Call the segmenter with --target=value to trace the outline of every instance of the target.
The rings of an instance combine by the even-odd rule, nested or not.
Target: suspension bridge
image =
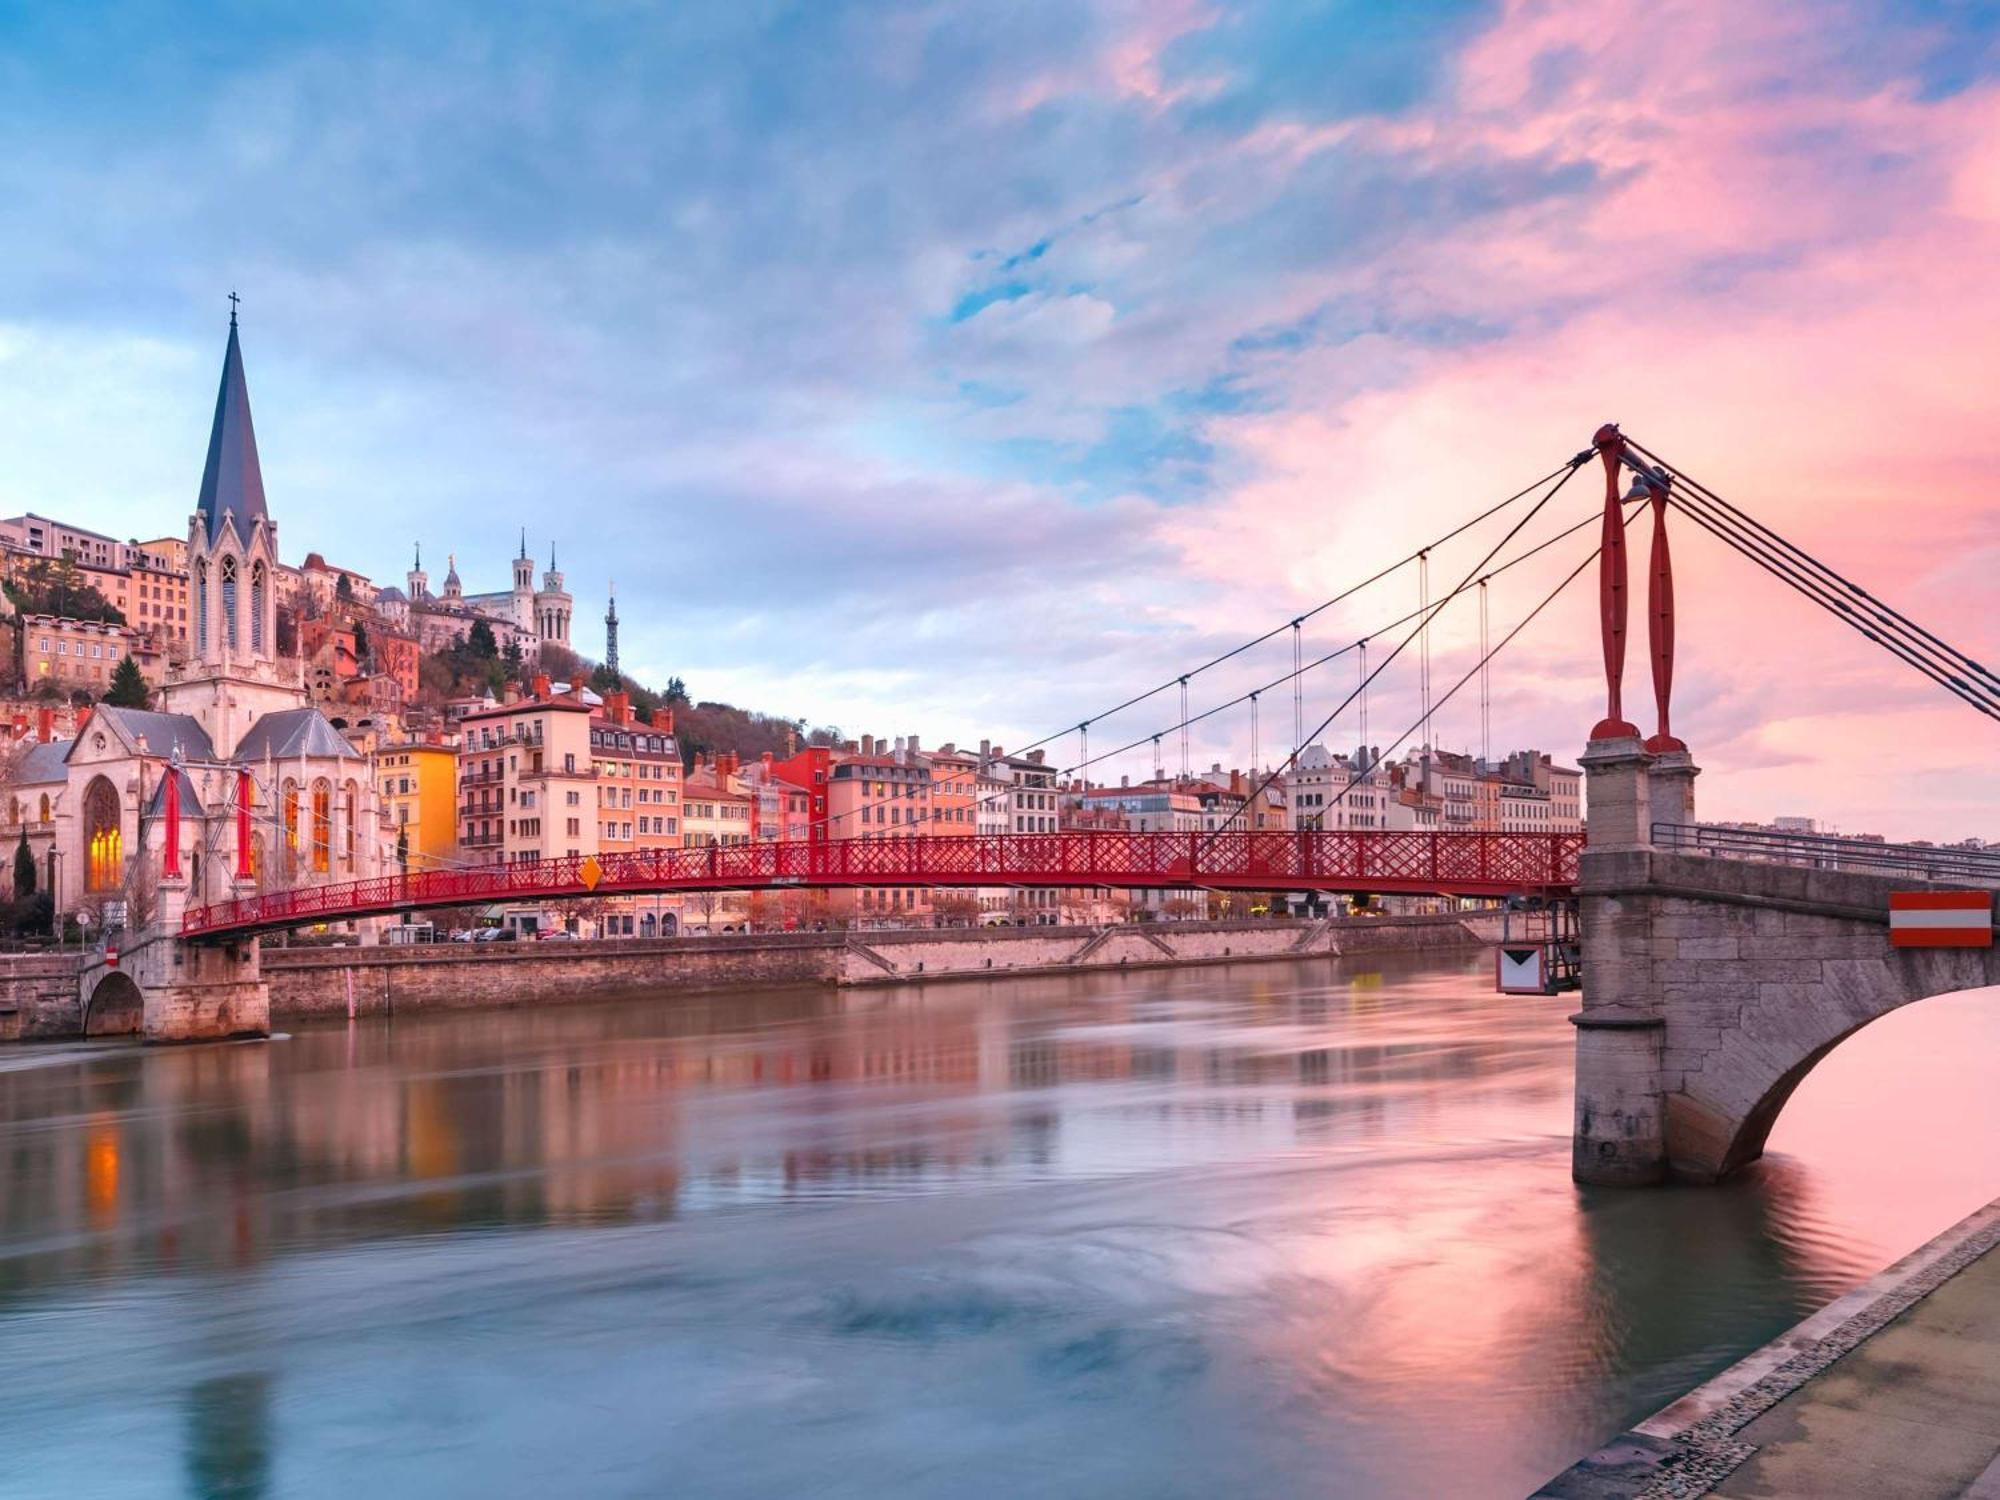
[[[1925,996],[1997,983],[1989,889],[2000,885],[2000,860],[1946,860],[1923,848],[1729,847],[1704,837],[1694,818],[1695,761],[1670,724],[1677,625],[1669,516],[1692,525],[1989,721],[2000,721],[2000,676],[1612,425],[1580,453],[1401,560],[1250,639],[1024,748],[1075,738],[1077,757],[1060,775],[1088,781],[1094,766],[1178,736],[1185,771],[1191,726],[1233,709],[1247,712],[1254,742],[1263,695],[1290,691],[1293,747],[1219,827],[1188,834],[1089,830],[964,836],[917,832],[691,849],[664,848],[528,863],[444,869],[259,892],[251,880],[253,793],[244,772],[236,792],[234,879],[221,894],[193,893],[181,873],[174,777],[167,778],[159,916],[114,977],[102,957],[80,976],[85,995],[113,979],[144,992],[147,1035],[177,1039],[262,1028],[256,936],[292,927],[466,904],[716,891],[858,886],[1176,888],[1574,899],[1581,929],[1584,1004],[1577,1016],[1576,1177],[1616,1185],[1720,1177],[1756,1156],[1785,1098],[1823,1054],[1876,1016]],[[1582,756],[1589,812],[1585,834],[1327,828],[1326,815],[1278,832],[1235,825],[1336,721],[1364,722],[1370,688],[1406,653],[1413,655],[1421,708],[1379,760],[1431,730],[1437,711],[1477,681],[1483,737],[1490,719],[1490,664],[1595,565],[1606,701]],[[1305,625],[1408,567],[1419,575],[1419,607],[1317,656],[1305,651]],[[1642,583],[1655,728],[1648,735],[1627,718],[1623,684],[1633,588],[1627,532],[1645,516],[1652,524]],[[1907,946],[1894,939],[1896,900],[1939,901],[1988,890],[1984,915],[1947,946]],[[1478,659],[1442,693],[1433,695],[1430,628],[1444,608],[1467,596],[1480,603]],[[1289,642],[1292,669],[1195,711],[1190,686],[1271,641]],[[1546,554],[1559,576],[1497,640],[1489,632],[1489,584]],[[1566,484],[1595,460],[1603,467],[1604,493],[1588,514],[1532,542],[1527,535]],[[1432,594],[1429,567],[1442,546],[1512,513],[1511,525],[1445,592]],[[1177,691],[1175,720],[1093,755],[1092,728]],[[1302,684],[1307,675],[1348,656],[1357,660],[1356,684],[1309,730]],[[1337,810],[1380,762],[1366,753],[1328,805]],[[1566,569],[1565,542],[1594,529],[1594,543]]]

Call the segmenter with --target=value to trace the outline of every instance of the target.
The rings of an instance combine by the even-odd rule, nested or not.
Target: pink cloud
[[[1304,353],[1288,372],[1291,390],[1324,392],[1323,406],[1215,420],[1210,433],[1255,470],[1215,516],[1167,522],[1187,561],[1243,619],[1268,615],[1274,573],[1289,597],[1310,598],[1365,572],[1584,445],[1597,422],[1610,419],[1973,654],[1995,660],[2000,504],[1993,475],[1992,373],[2000,335],[2000,91],[1990,87],[1936,101],[1852,77],[1817,11],[1744,14],[1744,7],[1520,3],[1462,57],[1453,99],[1417,123],[1367,122],[1373,140],[1437,164],[1543,153],[1592,162],[1605,187],[1586,202],[1524,209],[1398,250],[1393,264],[1339,269],[1291,289],[1297,304],[1362,290],[1510,326],[1509,336],[1473,347],[1395,352],[1388,365],[1354,343]],[[1720,816],[1805,812],[1898,835],[2000,837],[2000,772],[1990,769],[1994,727],[1684,523],[1677,524],[1682,628],[1678,729],[1706,762],[1705,809]],[[1557,616],[1568,646],[1567,684],[1530,695],[1542,723],[1571,726],[1552,748],[1574,753],[1603,693],[1589,606]],[[1626,698],[1651,715],[1641,637],[1634,636]],[[1574,514],[1602,489],[1594,467],[1565,492]],[[1536,61],[1583,40],[1551,85]],[[1470,623],[1458,619],[1440,635],[1462,646]],[[1272,136],[1241,148],[1269,155]]]

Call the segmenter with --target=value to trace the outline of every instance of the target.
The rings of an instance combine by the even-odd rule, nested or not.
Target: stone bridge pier
[[[1800,1081],[1840,1042],[1881,1015],[1930,996],[2000,984],[1996,949],[1892,948],[1888,924],[1890,891],[1925,888],[1919,879],[1722,858],[1652,847],[1653,823],[1692,823],[1694,768],[1683,750],[1654,755],[1635,738],[1595,740],[1582,758],[1588,781],[1588,844],[1580,863],[1584,1008],[1571,1018],[1577,1029],[1573,1176],[1587,1185],[1645,1185],[1670,1179],[1713,1183],[1761,1155],[1773,1123]]]
[[[126,934],[119,940],[115,967],[103,952],[92,954],[79,970],[82,1029],[87,1037],[137,1032],[150,1042],[185,1042],[269,1035],[269,988],[261,969],[259,941],[254,937],[210,945],[186,943],[177,938],[188,896],[186,880],[162,879],[159,883],[156,921],[142,932]]]

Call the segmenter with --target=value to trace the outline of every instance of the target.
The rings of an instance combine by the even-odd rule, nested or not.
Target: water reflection
[[[1859,1191],[1853,1104],[1802,1089],[1763,1168],[1724,1190],[1582,1195],[1566,1180],[1570,1037],[1562,1006],[1495,997],[1483,963],[1316,963],[835,995],[819,990],[448,1016],[312,1030],[269,1044],[144,1051],[101,1044],[0,1054],[0,1376],[21,1398],[0,1408],[0,1493],[153,1492],[203,1494],[659,1491],[756,1494],[1019,1493],[1260,1493],[1516,1494],[1990,1195],[1989,1160],[1938,1153],[1889,1193]],[[1994,1006],[1943,1009],[1946,1046],[1883,1030],[1878,1068],[1923,1055],[1923,1108],[1990,1124]]]

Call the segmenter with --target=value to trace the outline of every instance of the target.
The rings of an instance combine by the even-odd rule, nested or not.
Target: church
[[[573,598],[564,588],[564,575],[558,570],[552,545],[549,565],[537,589],[523,530],[520,552],[513,562],[513,585],[510,591],[466,594],[453,557],[449,557],[441,593],[432,593],[419,548],[406,578],[407,592],[391,587],[377,592],[373,607],[394,626],[416,635],[424,652],[436,652],[468,634],[474,623],[485,622],[502,650],[513,644],[531,658],[544,644],[569,648]]]
[[[14,826],[28,830],[44,888],[54,892],[57,912],[90,911],[98,922],[117,920],[115,907],[143,907],[150,881],[177,873],[187,880],[190,905],[270,889],[390,873],[395,868],[391,833],[364,758],[311,702],[302,659],[280,655],[276,645],[277,528],[267,509],[235,314],[233,312],[201,486],[188,529],[190,656],[170,669],[150,711],[99,704],[78,727],[74,739],[32,745],[10,777]],[[124,911],[136,925],[149,913]]]

